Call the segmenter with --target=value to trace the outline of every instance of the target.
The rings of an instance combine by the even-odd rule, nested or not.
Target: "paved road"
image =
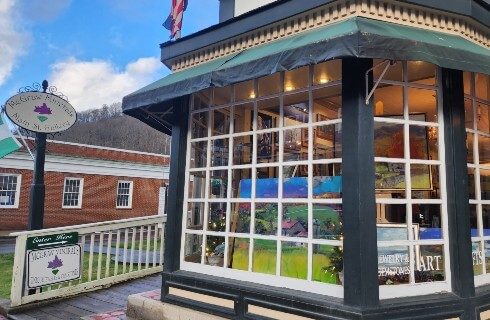
[[[159,289],[161,285],[161,275],[154,275],[147,277],[138,279],[113,286],[109,288],[92,292],[35,309],[16,314],[9,314],[8,319],[17,320],[57,320],[102,319],[125,319],[124,311],[127,303],[127,297],[132,294],[145,292]]]

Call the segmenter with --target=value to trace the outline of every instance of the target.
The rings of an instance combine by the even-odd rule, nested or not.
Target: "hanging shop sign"
[[[70,245],[37,250],[31,250],[27,251],[27,286],[30,288],[35,288],[54,284],[72,280],[79,279],[81,275],[81,245],[77,244],[75,245]]]
[[[5,106],[5,110],[8,117],[12,121],[17,125],[23,128],[34,132],[47,133],[53,133],[63,131],[71,127],[76,122],[76,111],[70,103],[58,96],[50,93],[40,92],[24,92],[16,95],[7,100]]]

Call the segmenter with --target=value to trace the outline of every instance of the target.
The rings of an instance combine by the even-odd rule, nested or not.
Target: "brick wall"
[[[150,179],[95,175],[87,175],[51,172],[45,172],[46,195],[45,200],[44,228],[47,228],[129,218],[143,216],[158,214],[159,189],[164,181],[163,179]],[[0,173],[13,173],[22,175],[19,203],[19,209],[0,208],[0,230],[26,230],[27,224],[30,186],[32,182],[32,171],[0,168]],[[71,177],[84,178],[84,183],[81,209],[62,209],[63,186],[65,177]],[[117,180],[133,181],[132,209],[116,209]]]

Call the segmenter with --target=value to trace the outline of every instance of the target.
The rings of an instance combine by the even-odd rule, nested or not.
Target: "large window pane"
[[[255,208],[255,233],[263,235],[276,235],[278,226],[278,205],[275,203],[256,203]]]
[[[341,79],[341,60],[334,60],[315,65],[314,68],[313,85],[324,85]]]
[[[208,222],[208,226],[207,230],[211,231],[220,232],[224,232],[226,229],[226,219],[227,203],[217,203],[213,202],[209,204]]]
[[[342,103],[341,86],[335,86],[314,90],[313,93],[313,122],[327,121],[341,118],[341,109]]]
[[[338,204],[313,204],[313,238],[315,239],[338,240],[342,240],[343,234],[342,207],[342,205]]]
[[[414,248],[416,261],[415,280],[416,283],[427,282],[445,281],[445,274],[444,253],[442,245],[421,245]]]
[[[262,240],[258,239],[254,240],[253,257],[253,262],[252,271],[260,273],[270,274],[274,275],[276,272],[276,266],[277,244],[275,240]]]
[[[343,252],[341,247],[327,245],[313,244],[313,250],[312,277],[313,281],[315,281],[332,284],[343,284]]]
[[[225,237],[211,236],[206,236],[206,245],[205,264],[213,266],[223,267],[224,261],[225,241]]]
[[[382,247],[378,246],[378,277],[380,285],[389,285],[408,284],[410,281],[410,263],[409,248],[404,246],[398,246]]]
[[[308,203],[284,203],[283,206],[281,233],[283,236],[292,237],[297,237],[308,238]]]
[[[294,278],[301,279],[307,279],[307,263],[308,249],[306,243],[294,242],[282,242],[281,245],[281,276]]]
[[[374,132],[375,154],[376,157],[399,158],[404,158],[404,144],[402,143],[404,138],[404,124],[396,124],[379,122],[375,122]]]
[[[202,239],[203,239],[202,235],[190,234],[185,234],[184,253],[184,261],[189,262],[196,263],[200,263],[201,261],[202,249]]]
[[[237,238],[229,237],[229,245],[230,249],[228,267],[234,269],[248,271],[249,251],[249,239],[241,238]]]
[[[230,228],[230,232],[235,233],[250,233],[251,209],[251,203],[245,202],[243,203],[233,203],[232,208]]]

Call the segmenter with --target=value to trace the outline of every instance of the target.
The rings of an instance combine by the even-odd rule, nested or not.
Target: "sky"
[[[20,88],[45,79],[66,96],[77,111],[81,111],[121,101],[122,97],[166,75],[170,72],[160,61],[160,53],[159,44],[169,40],[169,31],[161,26],[169,14],[171,0],[0,0],[0,105],[4,104],[9,97],[17,93]],[[219,19],[219,0],[189,0],[188,8],[184,15],[182,36],[190,34],[217,23]]]

